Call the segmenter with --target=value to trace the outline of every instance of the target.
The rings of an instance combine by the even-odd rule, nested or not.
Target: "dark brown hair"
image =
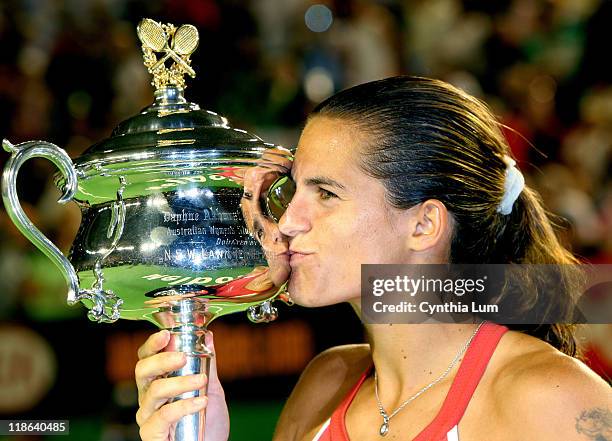
[[[558,265],[557,284],[554,290],[542,286],[537,276],[529,272],[534,265],[525,265],[522,298],[512,300],[527,310],[537,301],[556,309],[553,313],[570,315],[576,300],[580,277],[574,264],[580,263],[559,241],[554,230],[556,219],[554,215],[546,211],[537,192],[526,186],[514,203],[511,213],[504,215],[496,211],[503,197],[506,166],[503,157],[512,153],[500,129],[500,125],[484,103],[455,87],[442,81],[419,77],[400,76],[367,83],[339,92],[317,106],[310,116],[320,115],[348,120],[365,133],[369,141],[361,156],[362,169],[368,174],[384,182],[389,203],[398,208],[409,208],[430,199],[437,199],[444,203],[455,221],[449,259],[450,263],[570,264]],[[566,354],[573,356],[579,355],[575,337],[575,324],[542,324],[538,325],[508,325],[512,329],[519,330],[542,339]]]

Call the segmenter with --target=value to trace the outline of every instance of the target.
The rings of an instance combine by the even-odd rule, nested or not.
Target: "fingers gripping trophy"
[[[285,290],[286,274],[275,270],[270,258],[275,256],[255,226],[276,221],[286,207],[293,190],[286,175],[291,166],[292,152],[228,125],[227,119],[185,100],[185,74],[196,77],[189,58],[198,46],[198,30],[190,25],[175,26],[144,19],[138,27],[145,65],[153,76],[155,102],[140,113],[119,124],[109,137],[90,147],[78,158],[71,160],[63,149],[45,141],[30,141],[15,145],[4,139],[3,148],[11,154],[2,175],[2,196],[8,214],[19,230],[57,266],[68,284],[68,304],[84,303],[91,321],[111,323],[119,319],[147,320],[171,333],[167,350],[186,352],[187,363],[172,376],[208,373],[213,352],[205,345],[204,335],[208,326],[216,317],[245,310],[253,322],[269,322],[278,315],[271,302],[278,299],[291,303]],[[57,166],[56,184],[63,194],[58,203],[73,201],[81,208],[82,221],[67,258],[36,228],[24,213],[17,195],[16,180],[20,168],[29,158],[46,158]],[[204,411],[182,418],[176,427],[174,439],[183,441],[204,440]],[[181,395],[175,399],[197,397],[198,391]]]

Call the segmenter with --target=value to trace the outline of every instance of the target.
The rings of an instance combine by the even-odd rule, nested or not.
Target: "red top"
[[[443,404],[439,412],[430,424],[425,427],[412,441],[446,441],[448,432],[459,423],[476,388],[501,337],[509,328],[491,322],[487,322],[482,325],[465,354]],[[320,436],[319,441],[349,441],[348,435],[345,424],[345,417],[347,410],[361,386],[372,370],[372,365],[362,375],[359,380],[332,415],[330,423],[326,430]]]

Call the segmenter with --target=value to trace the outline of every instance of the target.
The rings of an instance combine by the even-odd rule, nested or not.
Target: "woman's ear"
[[[407,238],[407,246],[410,251],[421,252],[428,250],[433,251],[437,250],[446,255],[448,250],[452,227],[452,218],[446,207],[441,201],[434,199],[429,199],[410,210],[409,228]]]

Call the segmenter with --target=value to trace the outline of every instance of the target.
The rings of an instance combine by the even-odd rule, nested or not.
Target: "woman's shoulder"
[[[327,382],[345,378],[346,375],[352,376],[357,373],[362,374],[372,362],[370,348],[370,344],[350,344],[346,345],[332,347],[320,353],[310,362],[303,373],[302,377],[307,380],[310,379]]]
[[[321,425],[331,414],[353,387],[372,362],[369,344],[353,344],[329,348],[318,355],[306,367],[291,394],[282,412],[277,425],[274,439],[282,440],[291,439],[301,439],[304,434]]]
[[[492,383],[492,395],[505,427],[512,427],[516,434],[516,439],[565,440],[612,439],[612,414],[610,410],[612,399],[610,387],[605,381],[578,359],[565,354],[543,341],[525,334],[513,336],[514,349],[510,351],[497,371]]]

